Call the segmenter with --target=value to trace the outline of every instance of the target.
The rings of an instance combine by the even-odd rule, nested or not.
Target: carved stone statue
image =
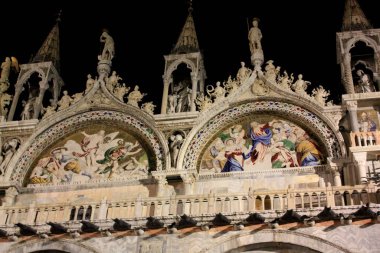
[[[218,81],[215,88],[213,86],[209,85],[207,87],[207,93],[212,97],[214,97],[214,103],[216,103],[222,101],[224,99],[226,91],[225,88],[220,85],[221,83]]]
[[[356,90],[360,93],[375,92],[376,90],[368,74],[367,74],[362,70],[360,69],[356,71],[356,75],[357,74],[359,78],[358,85]]]
[[[86,88],[85,93],[86,95],[89,91],[90,90],[91,90],[94,85],[95,81],[92,77],[91,74],[89,74],[87,75]]]
[[[128,88],[124,82],[122,85],[118,85],[114,90],[113,94],[121,101],[124,102],[124,96],[129,92],[130,88],[129,86]]]
[[[26,101],[22,101],[23,109],[21,113],[21,120],[29,120],[33,118],[34,116],[34,106],[36,101],[36,97],[31,97]]]
[[[285,90],[290,91],[291,91],[291,86],[294,80],[293,72],[289,78],[289,76],[285,70],[282,77],[281,75],[278,79],[279,83],[279,87]]]
[[[249,40],[249,45],[251,53],[251,61],[255,68],[256,69],[260,67],[264,60],[264,56],[261,44],[262,35],[261,31],[258,27],[258,19],[254,18],[252,22],[253,27],[249,30],[248,38]]]
[[[178,83],[178,84],[174,86],[172,95],[177,95],[177,102],[175,111],[178,112],[187,112],[191,110],[191,95],[192,91],[189,87],[189,83],[187,80],[183,80]]]
[[[230,75],[227,81],[228,82],[224,82],[224,86],[227,92],[228,92],[228,96],[229,96],[236,92],[238,88],[239,87],[238,82],[237,80],[231,78],[231,77]]]
[[[249,77],[249,76],[252,71],[249,68],[245,67],[245,62],[241,62],[241,66],[237,73],[237,74],[236,78],[240,85],[241,84]]]
[[[103,46],[102,54],[98,56],[98,59],[101,60],[106,60],[111,61],[113,58],[115,53],[114,46],[114,42],[113,38],[109,35],[107,31],[105,31],[101,34],[100,38],[100,42],[104,43],[104,48]]]
[[[169,94],[168,97],[168,103],[169,101],[167,111],[168,114],[173,113],[175,113],[176,107],[177,105],[178,95],[174,94]]]
[[[7,116],[8,111],[8,107],[10,106],[12,100],[12,96],[7,93],[0,93],[0,122],[2,117],[3,118],[5,119]]]
[[[15,57],[6,57],[4,62],[1,65],[0,85],[0,96],[8,90],[10,85],[9,81],[9,77],[12,66],[17,72],[19,67],[18,64],[18,63]]]
[[[9,139],[3,144],[0,156],[1,156],[0,169],[0,175],[4,175],[5,171],[6,168],[11,159],[18,148],[21,142],[20,141],[18,138],[12,138],[10,139]]]
[[[117,75],[116,71],[113,71],[110,77],[108,77],[108,79],[106,83],[106,85],[107,89],[111,92],[113,92],[115,88],[118,84],[119,80],[122,80],[122,78]]]
[[[197,98],[195,102],[198,107],[199,111],[201,111],[201,112],[206,110],[212,106],[212,101],[210,97],[206,95],[202,94],[200,94]]]
[[[56,112],[56,105],[51,105],[47,107],[42,110],[43,115],[42,119],[44,119],[48,117]]]
[[[141,109],[148,113],[148,114],[153,115],[154,113],[154,108],[157,106],[152,103],[154,102],[147,102],[143,104],[142,103]]]
[[[258,27],[258,19],[254,18],[252,22],[252,27],[249,31],[248,37],[249,39],[249,43],[251,54],[253,55],[256,51],[261,49],[261,43],[262,35],[261,31]]]
[[[274,82],[276,81],[277,73],[279,70],[277,71],[276,67],[273,64],[273,60],[269,60],[265,63],[267,64],[265,67],[265,76],[269,81]]]
[[[325,106],[326,104],[327,97],[330,95],[330,92],[325,90],[321,85],[320,86],[312,91],[312,96],[316,102],[322,106]]]
[[[81,92],[77,92],[79,93],[76,93],[71,96],[72,100],[71,102],[72,104],[77,102],[78,101],[83,97],[83,93]]]
[[[307,92],[306,91],[308,84],[310,84],[310,82],[303,80],[303,75],[301,74],[298,75],[298,79],[293,85],[292,83],[292,87],[295,93],[302,96],[308,96]]]
[[[177,162],[179,151],[184,140],[182,135],[178,133],[179,134],[174,134],[170,136],[169,146],[171,155],[171,165],[174,169],[177,165]]]
[[[139,107],[138,102],[140,102],[142,99],[146,94],[144,92],[143,94],[139,91],[139,87],[137,84],[134,88],[134,92],[133,90],[128,96],[128,100],[127,104],[137,107]]]
[[[66,89],[64,92],[63,90],[63,95],[59,101],[58,104],[59,108],[58,106],[58,111],[68,108],[73,100],[68,94],[68,92]]]

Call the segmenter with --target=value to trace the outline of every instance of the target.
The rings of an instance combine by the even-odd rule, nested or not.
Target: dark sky
[[[113,68],[129,86],[139,85],[142,91],[148,93],[144,101],[155,101],[157,113],[161,103],[162,85],[162,77],[164,69],[164,55],[169,54],[179,35],[186,19],[188,4],[186,0],[162,0],[160,1],[125,1],[118,3],[111,1],[104,1],[100,4],[80,3],[88,7],[80,7],[75,4],[61,4],[55,1],[34,1],[26,5],[17,1],[8,2],[8,7],[2,7],[0,18],[2,26],[2,33],[0,45],[0,60],[10,55],[18,58],[20,64],[28,62],[31,55],[36,53],[54,24],[59,9],[63,10],[62,21],[60,27],[61,37],[61,75],[70,94],[84,90],[87,73],[96,75],[97,57],[100,50],[99,38],[103,28],[107,28],[115,41],[116,55],[113,61]],[[335,33],[340,30],[343,14],[344,0],[273,1],[235,0],[217,1],[193,0],[193,14],[199,42],[204,58],[207,75],[206,85],[227,79],[230,74],[235,75],[243,60],[250,66],[250,55],[247,36],[248,32],[247,21],[251,24],[252,17],[259,17],[261,30],[263,34],[262,44],[265,60],[271,59],[289,73],[303,74],[305,80],[311,81],[314,86],[322,85],[331,91],[335,103],[340,103],[340,70],[336,62],[336,50]],[[380,17],[377,12],[377,1],[360,1],[361,6],[370,22],[376,27],[380,27]]]

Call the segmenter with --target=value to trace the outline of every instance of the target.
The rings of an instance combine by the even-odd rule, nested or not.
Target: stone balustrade
[[[54,204],[32,204],[28,206],[23,206],[13,205],[12,207],[4,206],[0,206],[0,225],[10,225],[20,222],[37,225],[49,222],[65,222],[81,220],[103,220],[117,218],[127,219],[138,218],[145,218],[150,216],[163,217],[167,217],[185,214],[193,216],[198,216],[219,213],[229,214],[242,212],[243,213],[254,212],[281,211],[290,209],[305,210],[327,206],[335,207],[340,206],[344,206],[363,205],[367,203],[380,203],[380,189],[375,186],[368,185],[366,186],[351,186],[327,187],[311,189],[295,189],[264,191],[253,191],[242,193],[213,193],[205,195],[181,195],[166,197],[154,197],[127,199],[120,201],[84,202]]]
[[[351,147],[362,147],[369,146],[380,145],[380,131],[372,131],[370,132],[352,132],[350,133],[351,143]]]

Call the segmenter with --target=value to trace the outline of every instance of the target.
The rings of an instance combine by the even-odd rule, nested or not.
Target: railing
[[[360,147],[369,146],[380,145],[380,131],[373,131],[369,132],[351,132],[350,134],[351,142],[351,146],[354,147]]]
[[[22,206],[14,206],[10,207],[4,206],[0,206],[0,225],[11,225],[19,222],[23,223],[39,225],[48,222],[65,222],[79,220],[102,220],[116,218],[140,218],[152,216],[170,216],[186,214],[196,216],[219,213],[229,214],[243,212],[258,212],[272,210],[272,211],[292,209],[309,209],[327,206],[335,207],[340,206],[363,205],[367,203],[380,203],[380,188],[373,186],[343,186],[339,187],[333,187],[309,189],[291,189],[279,191],[266,191],[258,192],[252,191],[244,193],[231,193],[200,195],[180,195],[168,197],[155,197],[132,199],[128,199],[121,201],[84,202],[75,205],[64,203]]]

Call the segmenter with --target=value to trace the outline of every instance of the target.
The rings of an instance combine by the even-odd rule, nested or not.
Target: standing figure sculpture
[[[236,77],[238,82],[240,83],[238,84],[242,84],[249,76],[251,72],[251,70],[245,66],[245,62],[241,62],[241,66],[237,73],[237,77]]]
[[[17,59],[14,57],[6,57],[4,62],[1,63],[0,85],[0,94],[3,93],[8,90],[9,86],[9,78],[11,69],[13,69],[17,72],[19,71],[19,67]]]
[[[249,30],[249,34],[248,35],[251,54],[254,54],[255,51],[261,49],[261,43],[262,35],[261,31],[258,27],[258,19],[256,18],[254,18],[252,22],[253,27]]]
[[[91,90],[95,83],[95,79],[92,78],[91,74],[89,74],[87,75],[86,88],[85,93],[86,95],[89,91],[90,90]]]
[[[4,175],[6,167],[17,150],[21,142],[18,138],[12,138],[8,140],[3,144],[2,149],[0,155],[0,175]]]
[[[258,27],[258,19],[254,18],[252,22],[253,26],[249,31],[248,37],[249,41],[249,45],[251,53],[251,61],[252,65],[254,65],[256,70],[261,68],[260,67],[264,61],[264,56],[261,44],[262,35],[261,31]]]
[[[137,107],[139,107],[138,102],[140,102],[142,99],[146,94],[144,92],[143,94],[139,91],[139,87],[137,84],[134,88],[134,92],[133,90],[128,96],[128,100],[127,104]]]
[[[368,74],[366,74],[363,70],[359,69],[356,73],[358,75],[359,79],[358,83],[357,92],[365,93],[370,92],[375,92],[376,90],[372,83],[372,82]]]
[[[183,80],[174,86],[173,91],[173,96],[176,96],[176,102],[175,112],[187,112],[191,110],[191,97],[192,91],[189,87],[190,85],[188,80]]]
[[[169,145],[171,157],[171,166],[176,169],[178,157],[181,146],[184,141],[183,137],[181,134],[177,133],[170,136],[170,141]]]
[[[100,42],[104,43],[104,48],[103,46],[102,54],[98,56],[98,59],[101,60],[106,60],[111,61],[113,58],[115,53],[114,46],[114,42],[113,38],[109,35],[107,31],[103,31],[102,35],[100,37]]]

